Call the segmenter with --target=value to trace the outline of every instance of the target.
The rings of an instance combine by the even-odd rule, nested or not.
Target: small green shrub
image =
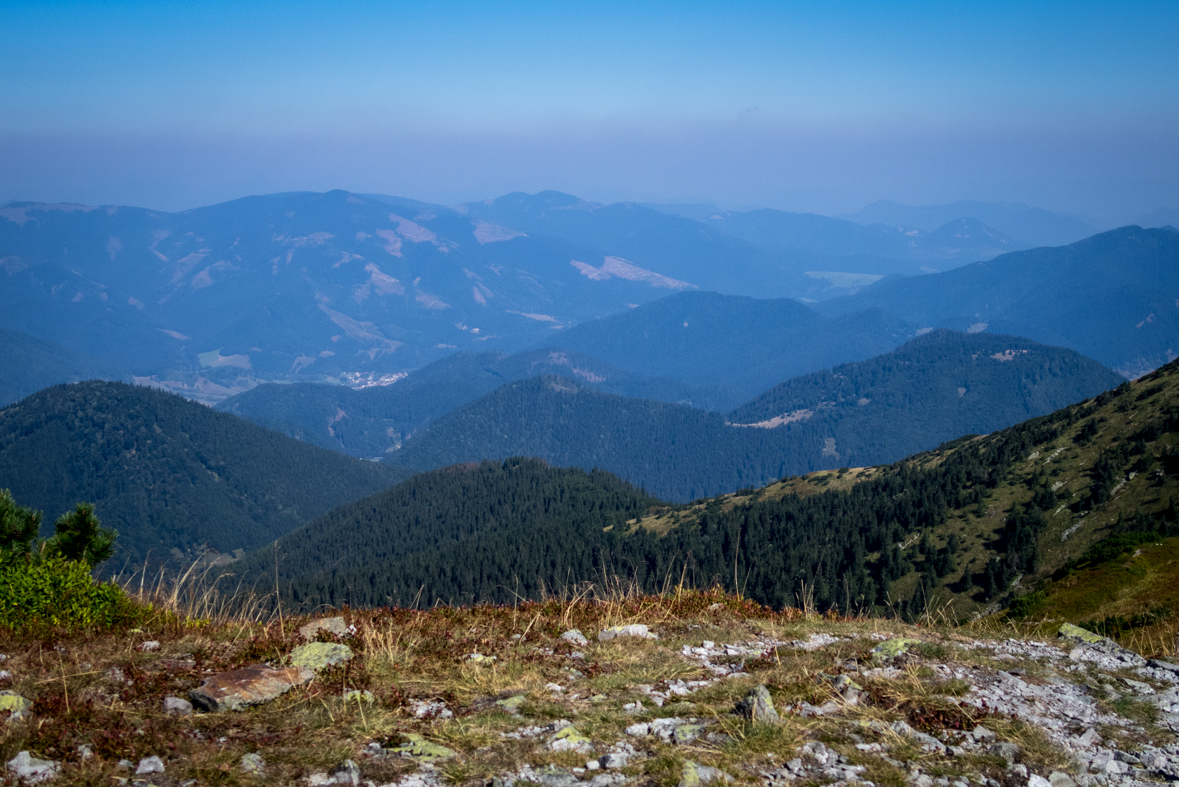
[[[114,583],[99,583],[92,577],[88,563],[52,556],[39,560],[10,560],[0,570],[0,627],[19,632],[42,629],[77,629],[108,628],[137,623],[146,611]]]
[[[1046,600],[1045,592],[1037,591],[1017,598],[1010,606],[1008,610],[1008,617],[1015,619],[1023,619],[1034,613]]]

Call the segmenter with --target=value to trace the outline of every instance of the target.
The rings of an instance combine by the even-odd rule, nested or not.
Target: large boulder
[[[259,664],[241,669],[217,674],[204,679],[199,687],[190,691],[190,698],[195,705],[209,712],[235,711],[269,702],[295,687],[304,685],[312,680],[315,674],[312,670],[297,666],[277,668]]]

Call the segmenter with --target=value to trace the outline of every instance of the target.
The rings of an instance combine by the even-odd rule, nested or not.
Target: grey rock
[[[572,629],[562,634],[560,638],[563,640],[579,646],[583,646],[588,644],[588,640],[580,630],[576,629]]]
[[[356,763],[350,759],[346,759],[332,771],[332,776],[335,784],[357,787],[360,783],[360,770]]]
[[[348,626],[343,617],[332,617],[315,620],[306,624],[299,629],[300,637],[309,642],[315,640],[319,632],[323,631],[338,637],[342,637],[348,634]]]
[[[136,648],[142,652],[149,652],[158,651],[160,648],[160,642],[156,641],[144,641]]]
[[[647,625],[637,624],[630,624],[623,626],[617,626],[609,627],[599,632],[598,637],[598,642],[605,642],[620,638],[658,639],[657,635],[649,631]]]
[[[193,712],[193,704],[187,700],[181,698],[169,696],[164,699],[163,706],[165,713],[177,716],[190,716]]]
[[[714,767],[704,766],[690,760],[685,762],[682,768],[680,781],[678,787],[698,787],[719,781],[731,781],[729,775]]]
[[[1028,778],[1027,787],[1053,787],[1050,781],[1036,774],[1031,774]]]
[[[129,770],[134,767],[134,763],[127,759],[122,759],[117,762],[116,767],[120,770]]]
[[[996,736],[994,732],[981,725],[977,725],[970,733],[972,737],[976,742],[981,743],[994,740]]]
[[[59,764],[53,761],[33,758],[28,751],[20,751],[16,756],[6,764],[7,771],[19,781],[29,784],[34,784],[55,779],[60,771]]]
[[[645,736],[650,734],[650,724],[646,723],[636,723],[627,727],[625,731],[627,735],[634,736]]]
[[[346,645],[337,643],[312,642],[297,647],[291,652],[290,661],[292,666],[318,672],[333,666],[345,663],[353,658],[353,651]]]
[[[1008,742],[1000,742],[992,745],[987,749],[988,754],[1000,757],[1006,761],[1009,767],[1013,766],[1021,753],[1020,747],[1016,744]]]
[[[1050,787],[1076,787],[1075,781],[1066,773],[1059,771],[1053,771],[1047,780]],[[1031,787],[1030,780],[1029,787]],[[1044,787],[1044,785],[1039,786]]]
[[[601,768],[610,769],[619,769],[624,768],[628,765],[629,756],[622,753],[608,753],[603,755],[596,761]]]
[[[1176,664],[1158,659],[1150,659],[1147,664],[1153,668],[1167,671],[1174,674],[1179,678],[1179,664]]]
[[[89,759],[94,756],[92,748],[89,744],[79,744],[76,748],[76,752],[81,760]]]
[[[258,753],[247,753],[241,758],[240,763],[241,770],[245,773],[261,777],[265,772],[265,764],[263,759]]]
[[[1095,730],[1091,728],[1075,739],[1079,746],[1086,749],[1092,747],[1101,742],[1101,735]]]
[[[737,704],[735,712],[755,723],[768,724],[781,724],[781,718],[774,708],[771,696],[765,685],[759,685]]]
[[[159,773],[165,772],[165,767],[163,762],[160,757],[154,755],[150,757],[141,759],[135,771],[136,775]]]

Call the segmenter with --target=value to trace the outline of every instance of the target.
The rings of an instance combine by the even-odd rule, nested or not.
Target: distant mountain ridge
[[[682,403],[709,410],[727,410],[741,399],[740,393],[724,385],[692,385],[665,378],[648,378],[623,372],[594,358],[556,348],[545,348],[517,353],[456,353],[413,372],[391,385],[354,390],[344,386],[307,383],[263,385],[219,403],[217,408],[292,437],[354,456],[370,458],[385,456],[397,450],[402,442],[433,420],[509,382],[546,374],[562,375],[604,391],[632,397]]]
[[[790,377],[884,353],[916,335],[918,325],[894,318],[880,310],[841,314],[836,320],[820,314],[807,305],[788,299],[759,299],[702,292],[684,292],[598,320],[587,322],[562,332],[560,343],[563,348],[593,356],[631,373],[676,379],[696,384],[722,383],[735,387],[748,398]]]
[[[936,331],[879,357],[786,381],[725,416],[678,405],[614,396],[563,377],[547,376],[510,383],[435,420],[390,457],[391,461],[422,470],[463,462],[533,455],[556,465],[606,469],[664,499],[682,501],[727,492],[818,469],[888,463],[970,432],[991,432],[1117,386],[1122,378],[1099,364],[1063,348],[1047,347],[1018,337]]]
[[[1015,240],[1017,244],[1034,247],[1066,245],[1098,233],[1101,229],[1084,218],[1058,214],[1041,208],[1030,207],[1021,203],[989,203],[977,201],[959,201],[942,205],[910,206],[887,200],[880,200],[853,214],[842,215],[841,218],[865,224],[880,224],[908,226],[931,232],[959,218],[968,217],[984,223]]]
[[[874,307],[925,327],[943,327],[959,330],[987,331],[1024,336],[1043,343],[1069,347],[1131,378],[1170,362],[1179,352],[1179,232],[1131,226],[1109,231],[1063,247],[1025,250],[937,274],[907,279],[886,279],[855,295],[816,304],[817,310],[830,315],[850,314]]]

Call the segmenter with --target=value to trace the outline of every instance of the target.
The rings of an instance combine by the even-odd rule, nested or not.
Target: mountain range
[[[433,421],[389,456],[390,461],[421,470],[465,462],[521,456],[539,457],[555,465],[605,469],[663,499],[680,502],[764,484],[776,478],[830,468],[888,463],[966,434],[992,432],[1117,386],[1123,378],[1070,350],[1040,345],[1017,337],[935,331],[882,356],[789,380],[724,416],[680,405],[621,397],[596,390],[567,376],[546,376],[510,383]]]
[[[388,379],[457,351],[508,351],[559,344],[562,330],[676,293],[700,290],[767,298],[825,298],[857,291],[886,274],[969,263],[1012,247],[1009,239],[965,216],[934,232],[772,211],[718,214],[699,222],[632,203],[598,204],[557,192],[513,195],[448,207],[403,198],[337,192],[260,195],[174,214],[121,206],[13,203],[0,208],[0,262],[7,286],[0,292],[0,327],[56,343],[94,364],[212,403],[265,381],[311,381],[359,384]]]

